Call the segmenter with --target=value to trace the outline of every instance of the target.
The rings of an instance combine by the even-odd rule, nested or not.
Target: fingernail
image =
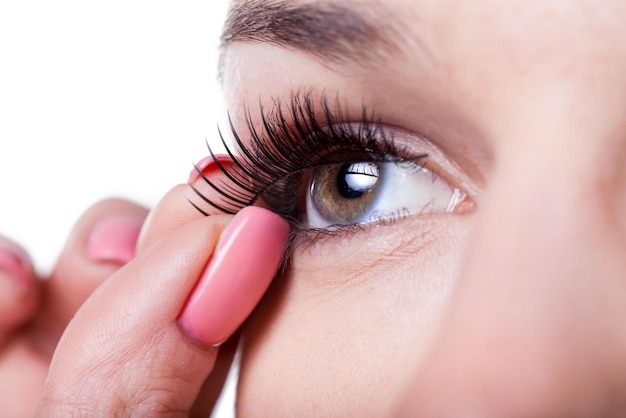
[[[229,155],[225,154],[215,154],[214,157],[209,155],[201,160],[196,164],[194,166],[190,173],[188,182],[191,183],[195,181],[202,176],[199,175],[201,173],[206,176],[211,171],[219,168],[216,161],[223,165],[233,165],[233,160]]]
[[[125,264],[134,258],[136,245],[140,230],[143,223],[143,218],[124,215],[119,215],[103,219],[94,226],[89,238],[87,246],[87,256],[89,260],[96,262],[108,262],[121,264]]]
[[[258,207],[246,207],[237,214],[224,232],[179,318],[179,322],[189,337],[206,346],[214,346],[223,342],[234,333],[256,306],[267,289],[277,271],[285,249],[290,228],[286,221],[274,213]]]
[[[30,276],[28,272],[30,269],[20,256],[13,249],[11,245],[4,242],[4,240],[0,239],[0,272],[3,272],[14,280],[18,288],[23,290],[27,290],[30,280]]]

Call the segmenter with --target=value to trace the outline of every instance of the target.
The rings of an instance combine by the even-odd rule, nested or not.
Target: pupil
[[[347,199],[357,199],[361,197],[374,187],[378,181],[379,173],[377,165],[372,163],[361,162],[355,163],[345,164],[340,168],[337,179],[337,184],[338,190],[341,196]]]

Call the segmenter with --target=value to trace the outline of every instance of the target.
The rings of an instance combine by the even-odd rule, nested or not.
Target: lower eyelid
[[[404,219],[412,217],[407,211],[399,210],[387,217],[373,220],[369,222],[359,224],[337,225],[327,228],[309,228],[305,226],[300,222],[294,223],[292,229],[292,241],[298,245],[306,247],[311,247],[319,244],[323,244],[329,241],[338,239],[349,240],[359,234],[380,228],[384,228]]]
[[[439,247],[438,241],[445,240],[446,235],[456,235],[457,225],[447,223],[451,219],[449,215],[440,215],[433,219],[415,218],[399,223],[394,222],[368,226],[346,231],[334,231],[340,235],[326,235],[326,231],[322,237],[314,237],[311,242],[307,236],[296,236],[293,242],[291,263],[301,263],[315,265],[318,281],[310,285],[317,287],[326,284],[333,286],[340,286],[356,280],[363,280],[376,275],[371,272],[381,269],[386,272],[392,267],[409,260],[415,260],[427,251]],[[328,268],[333,274],[324,275],[318,273]],[[342,273],[339,278],[336,273],[338,268]]]

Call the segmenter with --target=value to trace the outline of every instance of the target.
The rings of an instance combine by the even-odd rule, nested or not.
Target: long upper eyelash
[[[248,108],[245,113],[249,140],[245,142],[235,128],[230,115],[228,120],[234,143],[230,146],[218,126],[218,133],[222,144],[236,167],[232,169],[220,163],[207,140],[209,153],[216,165],[225,175],[225,179],[216,184],[209,179],[196,167],[199,177],[220,196],[218,200],[208,197],[192,185],[194,192],[207,204],[225,213],[234,214],[244,207],[252,204],[262,195],[279,182],[318,165],[336,162],[345,162],[348,154],[357,152],[362,159],[367,151],[367,158],[382,160],[390,155],[399,160],[414,160],[415,156],[395,144],[382,129],[380,124],[363,105],[360,118],[356,123],[349,123],[350,116],[337,97],[332,107],[325,93],[321,95],[318,112],[311,92],[292,94],[289,103],[276,100],[269,112],[259,103],[261,128],[256,128]],[[194,207],[206,215],[206,211],[191,202]]]

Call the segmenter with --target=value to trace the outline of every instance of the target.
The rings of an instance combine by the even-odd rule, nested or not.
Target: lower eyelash
[[[215,164],[225,175],[225,180],[216,185],[196,168],[201,179],[211,188],[217,192],[218,199],[210,198],[192,185],[194,191],[204,203],[225,213],[234,214],[244,207],[253,204],[262,197],[269,208],[291,222],[297,235],[303,235],[299,223],[297,200],[302,171],[324,164],[343,163],[356,160],[385,161],[403,161],[414,162],[423,158],[397,145],[371,113],[363,105],[356,123],[337,97],[332,104],[326,95],[322,94],[317,105],[313,98],[313,92],[294,92],[287,103],[274,99],[272,108],[268,111],[260,104],[261,129],[256,128],[249,110],[245,112],[248,137],[245,141],[235,128],[231,118],[227,119],[235,145],[229,145],[218,127],[218,131],[221,142],[234,163],[235,169],[221,165],[207,141],[207,146]],[[309,237],[333,234],[333,231],[306,230]],[[194,207],[206,216],[207,212],[192,202]]]
[[[376,218],[364,224],[359,224],[337,225],[331,229],[323,228],[308,228],[297,225],[292,228],[286,258],[290,258],[294,249],[305,250],[322,241],[340,236],[344,239],[348,239],[357,234],[375,227],[377,228],[395,224],[398,221],[409,218],[411,215],[407,209],[400,209],[396,211],[388,214],[384,217]]]

